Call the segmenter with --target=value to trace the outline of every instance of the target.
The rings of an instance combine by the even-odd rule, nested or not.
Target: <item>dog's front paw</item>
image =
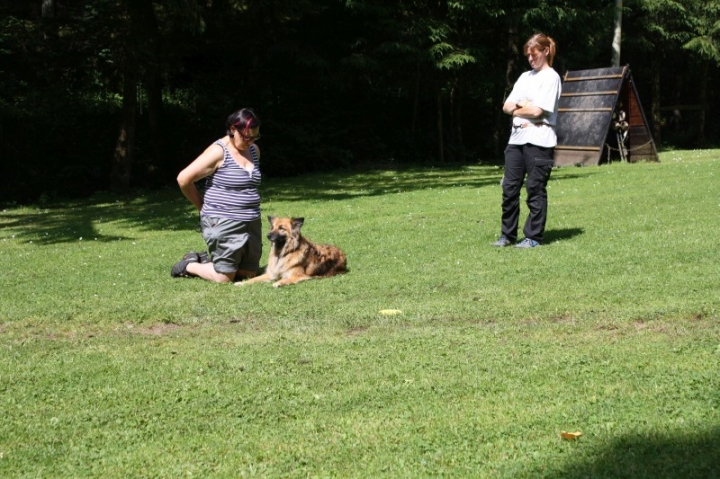
[[[234,286],[244,286],[246,283],[246,281],[236,281],[238,282],[234,282]]]
[[[274,289],[275,288],[278,288],[283,286],[283,283],[280,281],[278,281],[273,284]]]

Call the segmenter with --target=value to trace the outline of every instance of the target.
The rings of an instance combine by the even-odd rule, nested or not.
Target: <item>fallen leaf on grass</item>
[[[561,431],[560,436],[564,439],[569,440],[573,440],[578,438],[578,437],[582,436],[583,433],[578,431],[576,432],[569,432]]]

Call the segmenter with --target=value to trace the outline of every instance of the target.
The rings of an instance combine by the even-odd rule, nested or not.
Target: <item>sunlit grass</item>
[[[264,214],[304,216],[307,237],[340,246],[348,255],[350,274],[279,289],[262,284],[243,288],[169,277],[169,268],[186,251],[203,247],[193,210],[176,190],[117,198],[102,194],[90,200],[0,211],[0,289],[0,474],[4,477],[174,477],[183,475],[230,477],[711,477],[720,471],[720,381],[717,374],[720,348],[717,218],[720,211],[718,151],[664,152],[661,163],[556,169],[550,183],[550,210],[546,246],[527,251],[489,247],[499,233],[500,169],[485,166],[328,174],[264,182]],[[576,442],[559,439],[561,430],[584,432]],[[396,316],[379,313],[387,308],[401,311]]]

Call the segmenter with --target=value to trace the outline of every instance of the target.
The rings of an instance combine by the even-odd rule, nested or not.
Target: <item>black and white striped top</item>
[[[259,161],[255,145],[250,145],[250,151],[254,167],[252,172],[248,172],[237,163],[223,142],[219,140],[214,143],[220,145],[224,151],[224,158],[220,167],[211,175],[206,178],[206,188],[201,215],[206,216],[213,216],[243,221],[252,221],[260,218],[260,206],[261,200],[258,190],[261,180],[261,175],[259,167]]]

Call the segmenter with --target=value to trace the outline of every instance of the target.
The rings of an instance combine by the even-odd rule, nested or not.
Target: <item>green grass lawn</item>
[[[0,210],[0,477],[554,477],[710,478],[720,476],[720,224],[720,150],[664,152],[660,162],[556,169],[549,184],[550,203],[546,245],[530,250],[490,247],[499,234],[501,169],[487,166],[339,173],[288,179],[265,179],[263,215],[305,216],[304,234],[314,241],[339,245],[348,255],[349,274],[278,289],[263,284],[241,288],[169,277],[170,266],[189,250],[203,248],[194,210],[177,190],[122,197],[100,195],[88,200]],[[577,440],[560,439],[561,431],[582,431]]]

